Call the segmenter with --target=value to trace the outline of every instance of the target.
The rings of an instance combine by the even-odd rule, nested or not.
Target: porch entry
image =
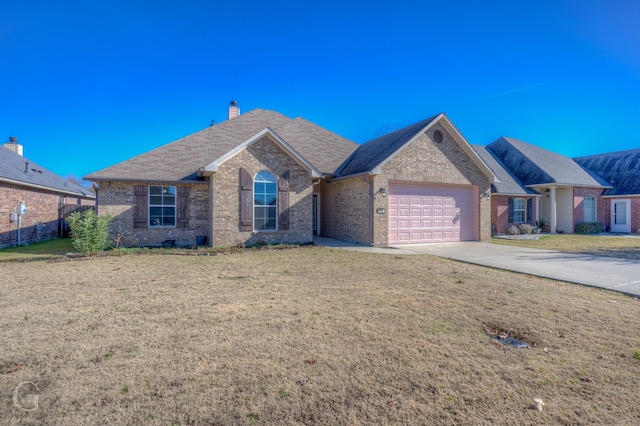
[[[624,200],[611,200],[611,232],[622,232],[626,233],[631,232],[630,209],[630,202],[629,198]]]

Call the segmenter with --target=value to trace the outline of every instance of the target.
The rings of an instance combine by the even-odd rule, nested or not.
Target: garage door
[[[478,226],[475,188],[466,186],[445,186],[399,183],[389,183],[389,244],[406,244],[476,240],[476,230]]]

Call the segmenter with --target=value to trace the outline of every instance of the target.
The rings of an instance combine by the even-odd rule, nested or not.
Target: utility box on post
[[[20,215],[20,216],[25,214],[28,212],[28,208],[26,206],[24,202],[21,202],[18,206],[18,215]]]

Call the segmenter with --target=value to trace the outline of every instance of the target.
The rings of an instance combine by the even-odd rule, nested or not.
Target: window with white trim
[[[597,222],[597,208],[596,197],[592,195],[585,195],[583,202],[583,218],[584,222]]]
[[[277,179],[273,174],[267,171],[261,171],[254,177],[254,230],[261,231],[273,231],[277,230]]]
[[[176,227],[176,186],[161,186],[149,186],[149,227]]]
[[[513,223],[525,223],[526,219],[526,204],[524,198],[513,198]]]

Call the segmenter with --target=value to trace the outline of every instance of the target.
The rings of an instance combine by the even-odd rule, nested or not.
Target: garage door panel
[[[478,208],[474,188],[469,186],[454,186],[389,183],[389,244],[395,244],[470,240],[477,238],[474,228],[477,223],[476,216]]]

